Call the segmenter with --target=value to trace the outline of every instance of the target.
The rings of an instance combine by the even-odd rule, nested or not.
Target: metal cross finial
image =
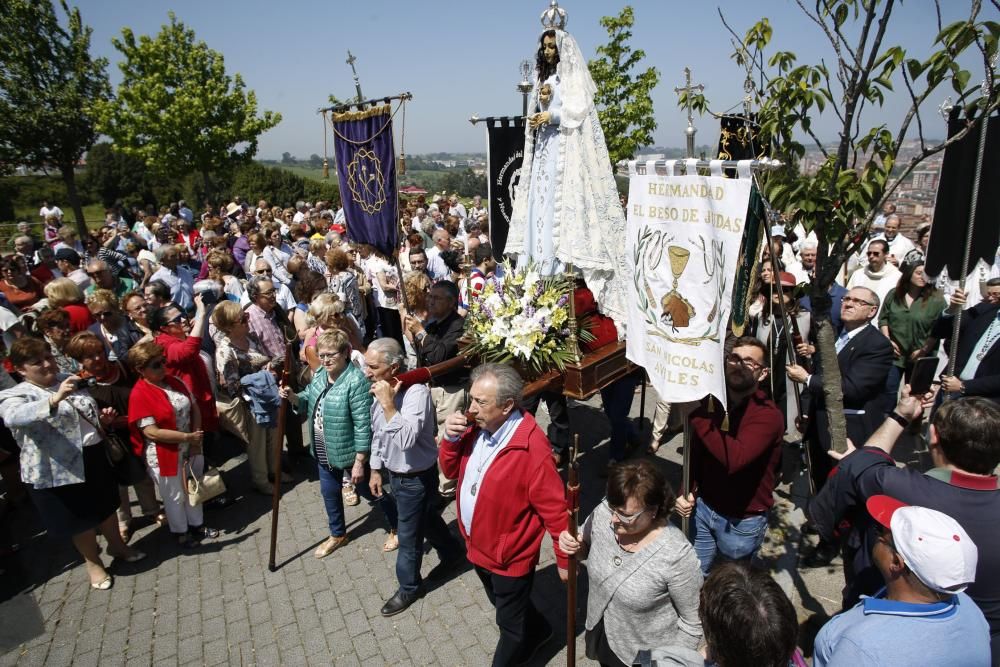
[[[364,98],[362,94],[359,77],[355,67],[356,57],[348,50],[348,57],[345,63],[349,64],[352,70],[354,81],[356,87],[357,99],[358,104],[364,100]]]
[[[677,94],[686,93],[685,104],[687,112],[688,125],[685,131],[687,142],[687,158],[694,158],[696,129],[693,124],[693,103],[692,96],[693,92],[703,93],[704,89],[704,85],[700,84],[692,85],[691,80],[691,69],[685,66],[685,87],[675,87],[674,90]]]

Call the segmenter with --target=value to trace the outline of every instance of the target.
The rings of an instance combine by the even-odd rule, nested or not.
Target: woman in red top
[[[171,532],[176,535],[180,546],[193,547],[200,539],[218,536],[218,531],[204,526],[202,504],[190,505],[181,471],[188,465],[195,476],[203,475],[204,459],[202,452],[203,434],[199,409],[184,383],[168,374],[164,358],[164,349],[154,342],[137,343],[130,351],[128,357],[130,365],[141,376],[129,397],[128,421],[133,449],[146,460],[151,476],[158,486]]]
[[[153,312],[148,322],[155,336],[155,342],[164,349],[167,373],[180,379],[192,394],[201,413],[202,429],[211,437],[219,428],[218,415],[212,386],[206,366],[200,355],[202,339],[208,322],[204,303],[200,295],[195,297],[196,313],[192,322],[176,304],[170,303]]]
[[[183,244],[188,248],[189,252],[192,256],[196,256],[200,247],[201,233],[191,225],[186,219],[180,218],[175,223],[178,229],[177,236],[177,243]]]
[[[85,330],[94,323],[93,317],[84,302],[84,295],[75,282],[67,278],[59,278],[45,285],[44,292],[50,309],[60,309],[68,314],[70,331],[74,334]]]
[[[12,305],[21,310],[29,309],[44,296],[42,284],[28,273],[23,259],[14,256],[10,256],[3,259],[2,264],[2,280],[0,280],[0,289]]]

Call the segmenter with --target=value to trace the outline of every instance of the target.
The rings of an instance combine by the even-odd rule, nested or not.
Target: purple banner
[[[348,238],[353,242],[370,244],[387,256],[392,256],[397,244],[397,211],[396,170],[393,140],[391,106],[384,105],[362,111],[333,114],[334,142],[341,197],[347,223]]]

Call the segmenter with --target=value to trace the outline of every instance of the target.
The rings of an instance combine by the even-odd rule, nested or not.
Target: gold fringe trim
[[[391,112],[391,106],[387,104],[360,111],[348,111],[340,113],[332,113],[332,120],[336,122],[358,120],[362,120],[378,116],[389,115]]]

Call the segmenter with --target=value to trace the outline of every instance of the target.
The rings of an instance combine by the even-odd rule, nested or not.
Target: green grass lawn
[[[98,228],[103,225],[105,217],[105,207],[99,204],[92,204],[83,206],[84,217],[89,228],[94,229]],[[20,221],[29,221],[37,230],[41,230],[42,222],[38,215],[39,207],[15,207],[15,220],[11,221],[3,221],[3,223],[14,223]],[[74,222],[75,218],[72,209],[60,203],[64,216],[64,222]]]

